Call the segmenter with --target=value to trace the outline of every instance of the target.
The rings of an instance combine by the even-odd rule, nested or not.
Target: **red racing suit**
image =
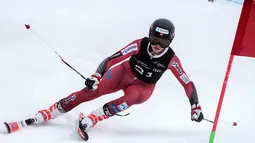
[[[60,100],[59,103],[61,106],[61,110],[63,113],[71,110],[81,103],[89,101],[97,98],[103,95],[109,94],[120,90],[124,90],[124,95],[117,99],[110,101],[104,105],[110,110],[107,112],[107,116],[112,116],[119,112],[127,109],[135,104],[140,104],[144,102],[149,99],[153,92],[157,81],[159,80],[163,73],[167,70],[171,70],[173,74],[177,79],[183,87],[189,100],[191,105],[198,103],[198,99],[196,89],[193,82],[189,79],[183,68],[179,59],[172,49],[169,47],[164,50],[161,54],[155,55],[151,52],[151,48],[150,43],[147,37],[143,37],[145,38],[138,39],[132,42],[111,56],[102,61],[96,71],[98,73],[102,76],[100,83],[97,89],[93,91],[89,91],[87,87],[71,94],[67,97]]]

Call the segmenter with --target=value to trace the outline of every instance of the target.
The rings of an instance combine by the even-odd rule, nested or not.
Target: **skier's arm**
[[[115,53],[111,56],[106,58],[101,62],[96,71],[96,73],[99,73],[102,77],[106,71],[111,67],[116,64],[122,61],[123,61],[133,55],[137,54],[140,48],[141,39],[137,39],[139,40],[136,40],[132,42],[117,52]]]
[[[168,67],[184,88],[187,96],[189,100],[191,105],[196,104],[198,104],[198,98],[195,86],[193,82],[189,79],[186,73],[183,68],[179,59],[175,54],[174,56],[168,66]]]

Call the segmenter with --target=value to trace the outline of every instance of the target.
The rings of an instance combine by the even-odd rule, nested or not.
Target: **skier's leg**
[[[84,126],[85,129],[94,127],[98,121],[101,121],[117,114],[118,113],[127,109],[133,105],[142,103],[149,99],[152,94],[154,90],[155,85],[154,84],[150,84],[139,83],[131,85],[130,85],[125,89],[124,90],[124,96],[109,102],[103,105],[104,106],[100,108],[91,112],[88,116],[84,118],[81,122],[85,127]]]
[[[115,92],[121,89],[123,85],[118,84],[124,79],[125,71],[125,69],[122,64],[111,69],[105,73],[98,87],[99,88],[94,91],[90,91],[86,88],[83,89],[79,91],[75,92],[55,103],[47,109],[41,110],[36,114],[34,118],[31,118],[34,120],[27,120],[28,122],[30,121],[34,121],[30,124],[40,124],[45,122],[51,119],[53,119],[71,110],[80,104],[97,98],[103,95]]]

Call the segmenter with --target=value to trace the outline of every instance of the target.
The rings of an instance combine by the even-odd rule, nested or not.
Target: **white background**
[[[159,17],[164,17],[172,20],[176,27],[176,36],[173,42],[172,47],[181,60],[182,64],[190,79],[194,81],[199,95],[199,99],[206,118],[213,120],[217,106],[224,77],[237,26],[242,5],[226,2],[210,3],[206,0],[129,0],[125,1],[115,0],[95,0],[91,1],[81,0],[72,1],[68,0],[1,0],[0,11],[0,90],[0,122],[10,122],[25,119],[34,115],[38,110],[47,108],[55,102],[84,87],[84,80],[65,65],[61,61],[48,46],[30,31],[25,29],[24,24],[30,24],[32,29],[45,39],[69,63],[87,77],[96,70],[98,65],[105,57],[109,56],[133,40],[147,36],[150,24]],[[132,107],[126,111],[132,114],[126,118],[114,117],[100,123],[89,132],[90,136],[89,142],[96,143],[142,142],[179,143],[207,143],[212,129],[212,124],[207,122],[196,123],[190,121],[190,105],[183,89],[171,72],[166,72],[157,85],[152,97],[142,105]],[[255,59],[236,57],[234,61],[219,120],[237,121],[239,126],[233,127],[219,122],[215,138],[215,143],[254,143],[253,133],[254,121],[254,85]],[[83,142],[76,133],[74,127],[76,118],[79,112],[87,114],[100,107],[106,102],[123,95],[122,90],[116,93],[104,96],[96,100],[82,104],[67,114],[39,127],[33,127],[11,134],[0,133],[0,143],[68,143]],[[0,128],[4,128],[3,123]]]

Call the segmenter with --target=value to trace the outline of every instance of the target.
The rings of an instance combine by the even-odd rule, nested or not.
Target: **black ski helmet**
[[[165,42],[164,45],[164,47],[169,46],[173,39],[175,35],[175,27],[173,23],[169,20],[164,18],[160,18],[156,20],[151,24],[149,31],[149,35],[150,41],[152,44],[155,37],[161,39]]]

